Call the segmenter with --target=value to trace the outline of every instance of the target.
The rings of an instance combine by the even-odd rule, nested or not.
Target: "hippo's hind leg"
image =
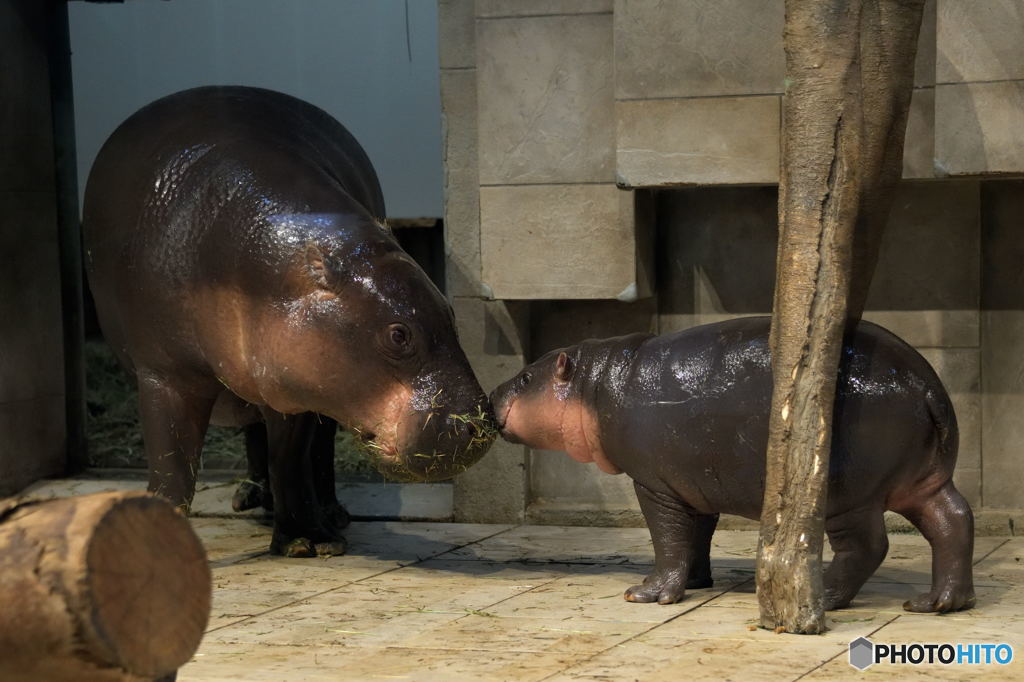
[[[273,511],[273,496],[269,484],[268,441],[266,426],[261,420],[244,427],[245,447],[247,463],[247,477],[239,484],[232,499],[232,507],[236,513],[261,506],[268,511]]]
[[[337,529],[327,524],[313,483],[314,479],[312,447],[319,417],[314,413],[284,415],[267,410],[265,414],[269,449],[269,477],[274,500],[274,530],[271,545],[272,552],[292,557],[339,555],[345,552],[346,542]]]
[[[888,540],[885,528],[883,510],[876,507],[854,510],[826,519],[826,532],[834,553],[834,557],[824,575],[825,601],[825,611],[846,607],[882,562],[888,551]]]
[[[680,601],[684,596],[694,552],[696,537],[697,514],[671,493],[654,491],[634,481],[636,494],[651,535],[655,552],[655,569],[641,584],[630,587],[624,595],[626,600],[634,602],[657,602],[661,604],[670,604]]]
[[[313,485],[324,519],[324,523],[329,527],[334,528],[339,532],[350,524],[350,517],[346,509],[338,502],[335,485],[335,470],[334,465],[336,422],[329,418],[320,416],[316,425],[310,455],[312,460]]]
[[[914,509],[901,511],[918,529],[932,546],[932,589],[927,593],[916,597],[903,604],[905,610],[916,612],[947,612],[972,608],[975,604],[972,567],[974,536],[974,523],[972,510],[950,480]]]
[[[709,588],[713,586],[713,582],[710,563],[710,548],[713,535],[719,519],[719,514],[703,514],[695,516],[694,544],[689,574],[686,585],[686,589],[696,589]]]
[[[149,481],[148,490],[166,497],[182,512],[187,513],[193,498],[202,447],[215,398],[203,395],[201,391],[187,390],[182,383],[139,370],[138,379],[141,423],[149,468]]]

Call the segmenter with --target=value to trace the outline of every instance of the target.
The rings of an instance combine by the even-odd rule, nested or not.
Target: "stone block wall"
[[[1024,180],[983,183],[981,195],[982,268],[981,307],[981,379],[982,501],[985,506],[996,508],[1024,508],[1024,421],[1021,416],[1024,405],[1024,266]]]
[[[61,473],[65,466],[65,399],[58,240],[47,38],[46,4],[28,0],[0,2],[0,95],[4,98],[0,111],[0,496],[12,494],[39,477]]]
[[[629,187],[689,184],[744,184],[776,182],[778,176],[781,99],[784,83],[784,54],[782,50],[783,3],[776,0],[721,0],[712,4],[687,0],[618,0],[614,15],[616,117],[617,121],[616,176],[620,186]]]
[[[528,309],[525,305],[491,300],[481,280],[480,182],[478,151],[477,80],[475,39],[476,9],[472,0],[439,0],[441,89],[445,195],[446,288],[453,305],[461,342],[485,391],[489,391],[521,367],[526,356]],[[479,522],[512,522],[523,519],[527,494],[527,448],[498,441],[482,461],[456,479],[454,494],[455,519]]]
[[[482,281],[493,298],[530,300],[560,298],[632,300],[649,294],[648,261],[642,231],[650,227],[639,220],[634,198],[617,190],[615,182],[615,123],[612,2],[606,1],[553,0],[546,2],[479,2],[475,5],[479,186]]]
[[[664,333],[740,315],[770,313],[774,279],[781,104],[785,84],[781,0],[557,0],[553,1],[445,0],[441,1],[442,103],[445,113],[448,282],[470,355],[487,390],[516,372],[523,362],[583,338],[647,330]],[[997,531],[1024,508],[1024,485],[1017,462],[1024,438],[1015,415],[1024,408],[1019,349],[1024,347],[1024,284],[1019,273],[1024,246],[1024,184],[986,177],[1024,173],[1023,102],[1017,100],[1024,59],[1024,0],[965,3],[955,0],[927,0],[921,32],[904,156],[904,179],[892,213],[866,316],[901,335],[933,364],[953,398],[962,433],[956,484]],[[641,522],[631,484],[560,456],[503,445],[455,483],[460,519],[632,524]]]
[[[1024,168],[1024,65],[1024,0],[988,0],[984,2],[965,2],[961,0],[937,0],[937,37],[935,71],[935,170],[942,175],[974,175],[984,173],[1020,173]]]

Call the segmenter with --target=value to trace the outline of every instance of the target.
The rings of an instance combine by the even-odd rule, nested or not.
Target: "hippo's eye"
[[[401,351],[406,349],[410,343],[411,335],[409,328],[403,324],[399,323],[395,323],[388,326],[385,332],[385,339],[388,346],[395,350]]]
[[[520,382],[523,387],[528,386],[533,376],[528,372],[524,372],[520,378]]]

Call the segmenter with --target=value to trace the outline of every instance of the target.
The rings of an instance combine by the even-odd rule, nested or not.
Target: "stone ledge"
[[[340,480],[336,482],[337,496],[355,520],[450,521],[453,515],[453,486],[449,483],[431,483],[409,484],[381,482],[352,482]],[[143,470],[109,469],[92,469],[75,478],[39,481],[22,491],[21,495],[44,498],[63,497],[101,492],[145,489],[147,472]],[[231,509],[231,499],[237,482],[245,472],[215,470],[201,473],[191,512],[193,518],[269,518],[269,514],[260,508],[236,514]]]
[[[1024,78],[1024,0],[987,0],[983,2],[965,2],[961,0],[938,0],[936,39],[937,46],[936,79],[939,83],[988,81]]]
[[[613,0],[476,0],[476,17],[481,18],[502,18],[532,16],[548,16],[594,14],[611,14],[613,7]]]
[[[778,182],[780,151],[780,97],[766,96],[622,101],[616,102],[617,133],[616,180],[621,187],[658,187],[692,184],[769,184]]]
[[[650,290],[642,275],[650,273],[641,266],[643,239],[638,238],[644,227],[646,212],[638,211],[632,193],[622,192],[610,184],[507,185],[480,188],[481,246],[483,280],[496,299],[607,299],[632,300],[643,297]]]
[[[738,95],[782,93],[785,74],[783,42],[784,7],[782,1],[718,0],[714,2],[694,2],[690,0],[621,0],[616,3],[614,19],[616,99],[627,100],[678,97]]]
[[[935,91],[935,173],[940,176],[1008,174],[1024,174],[1024,137],[1019,132],[1024,129],[1024,79],[1002,82],[937,85]]]

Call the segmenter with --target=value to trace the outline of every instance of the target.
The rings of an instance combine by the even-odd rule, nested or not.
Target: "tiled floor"
[[[234,487],[229,481],[206,481],[197,494],[192,522],[207,548],[214,579],[214,602],[208,632],[195,658],[178,673],[181,682],[283,680],[543,681],[813,680],[907,678],[1024,680],[1024,537],[978,537],[975,548],[975,577],[978,605],[974,610],[943,616],[908,614],[900,606],[911,594],[927,590],[930,579],[930,548],[919,535],[891,534],[889,556],[849,609],[829,613],[829,631],[820,637],[779,634],[755,628],[758,612],[753,583],[756,531],[718,531],[711,554],[715,588],[690,592],[682,603],[669,606],[625,603],[621,593],[649,572],[654,556],[646,529],[480,525],[416,522],[355,522],[348,531],[349,554],[328,559],[284,559],[266,554],[271,529],[253,515],[224,516]],[[862,635],[884,643],[1010,643],[1016,658],[1009,666],[876,665],[861,673],[848,665],[848,642]],[[417,487],[380,490],[345,489],[346,501],[354,493],[363,513],[421,517],[439,513],[438,495]],[[60,496],[145,486],[143,481],[89,477],[40,483],[27,492],[37,496]]]
[[[265,555],[270,530],[253,519],[198,518],[193,523],[209,549],[214,578],[214,608],[207,636],[192,662],[180,671],[178,680],[211,682],[217,680],[634,680],[643,681],[713,679],[756,680],[910,677],[1024,679],[1024,538],[978,537],[975,570],[979,606],[975,610],[944,616],[906,614],[899,605],[912,593],[925,590],[930,575],[930,551],[919,535],[892,535],[890,556],[850,609],[829,613],[830,631],[822,636],[779,635],[752,627],[758,615],[753,580],[756,532],[724,531],[717,533],[712,554],[715,588],[691,592],[681,604],[666,606],[626,603],[621,592],[644,576],[654,558],[645,529],[362,522],[349,528],[350,554],[328,559],[286,559]],[[1014,646],[1019,659],[1008,666],[874,666],[862,674],[847,663],[848,643],[863,634],[878,642],[1007,642]]]

